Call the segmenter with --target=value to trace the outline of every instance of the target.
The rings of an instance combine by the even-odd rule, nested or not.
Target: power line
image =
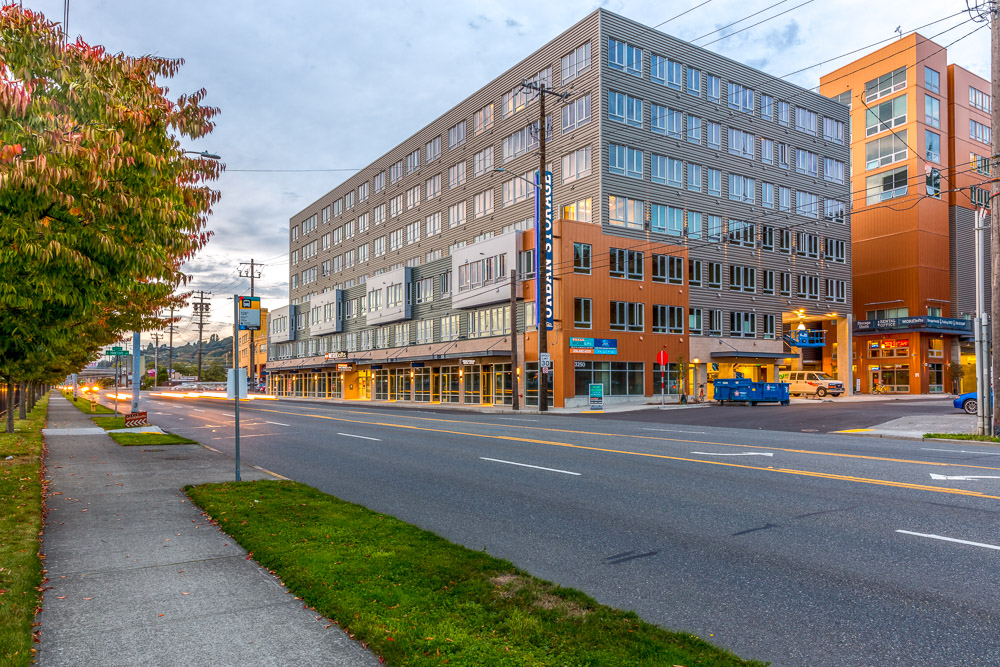
[[[692,7],[660,23],[653,27],[654,30],[680,17],[685,15],[690,12],[711,2],[713,0],[705,0],[699,4]]]
[[[788,13],[813,2],[815,0],[806,0],[806,1],[789,9],[755,23],[751,25],[718,38],[710,42],[700,45],[703,48],[728,38],[745,31]]]
[[[692,43],[704,38],[712,35],[762,13],[772,8],[785,3],[790,0],[780,0],[780,1],[731,23],[691,40]]]

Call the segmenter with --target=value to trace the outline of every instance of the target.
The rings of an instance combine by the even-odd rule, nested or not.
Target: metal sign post
[[[234,400],[235,449],[235,478],[237,482],[241,481],[240,466],[239,405],[240,390],[238,374],[236,370],[239,366],[239,362],[234,353],[233,368],[229,372],[228,392]],[[234,341],[238,340],[238,333],[243,324],[241,304],[243,297],[234,294]],[[258,298],[257,323],[259,328],[259,300]]]
[[[669,355],[666,351],[662,350],[657,354],[657,362],[661,368],[661,406],[665,405],[665,371],[666,367],[669,362]]]

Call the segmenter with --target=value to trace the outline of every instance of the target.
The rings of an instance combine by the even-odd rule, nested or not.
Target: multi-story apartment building
[[[973,368],[970,316],[975,315],[974,258],[974,210],[987,202],[991,137],[989,82],[947,61],[946,49],[917,34],[911,34],[821,78],[821,92],[851,107],[853,219],[852,232],[855,331],[854,362],[864,392],[879,386],[896,393],[937,393],[953,390],[951,373],[962,367]],[[974,372],[967,372],[966,387],[974,387]]]
[[[527,80],[570,95],[547,99],[546,155],[553,182],[553,327],[548,336],[554,406],[584,404],[589,383],[603,383],[608,400],[643,401],[661,393],[661,375],[669,393],[711,394],[710,377],[742,375],[773,379],[779,365],[811,364],[849,379],[851,365],[836,363],[838,342],[850,349],[851,326],[848,109],[841,104],[609,12],[597,10],[296,215],[290,220],[290,304],[271,313],[268,366],[270,390],[281,395],[315,395],[348,398],[506,404],[515,378],[527,404],[537,404],[538,353],[535,296],[535,178],[539,165],[539,104],[536,93],[520,85]],[[819,348],[788,348],[784,335],[796,329],[813,329]],[[660,350],[670,355],[666,369],[655,363]]]
[[[261,307],[260,314],[261,322],[259,331],[239,331],[238,342],[238,351],[239,367],[248,369],[248,378],[252,378],[259,382],[266,367],[267,357],[268,317],[268,309]],[[254,371],[250,373],[250,360],[251,340],[253,347],[253,361]]]

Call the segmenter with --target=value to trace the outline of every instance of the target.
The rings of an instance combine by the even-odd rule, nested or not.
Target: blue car
[[[958,396],[953,403],[954,407],[962,410],[968,414],[977,414],[978,408],[977,392],[968,392]]]

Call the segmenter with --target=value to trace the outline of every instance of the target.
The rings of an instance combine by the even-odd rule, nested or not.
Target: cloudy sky
[[[220,154],[227,169],[217,185],[223,194],[210,223],[215,238],[185,269],[191,277],[189,289],[213,291],[211,330],[228,336],[232,325],[232,294],[249,294],[249,282],[237,276],[238,265],[252,259],[265,265],[255,287],[266,308],[287,303],[287,227],[291,216],[600,6],[659,29],[780,77],[827,60],[831,61],[786,78],[807,88],[818,85],[819,76],[882,46],[868,46],[915,29],[942,45],[949,45],[949,60],[989,78],[989,28],[969,20],[964,0],[935,3],[906,0],[682,0],[677,2],[622,0],[540,3],[536,0],[403,2],[212,0],[70,0],[69,34],[116,51],[185,59],[185,66],[168,85],[173,96],[206,87],[208,104],[222,108],[215,133],[188,147]],[[42,12],[53,21],[62,21],[64,0],[23,0],[23,5]],[[188,308],[174,343],[197,339]]]

